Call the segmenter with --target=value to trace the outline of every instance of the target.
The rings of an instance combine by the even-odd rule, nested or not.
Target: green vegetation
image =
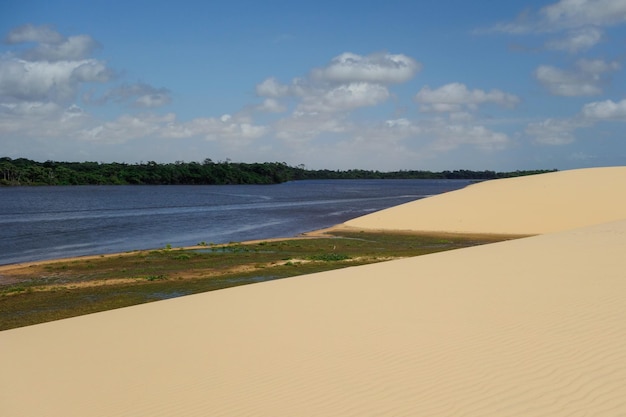
[[[461,170],[434,172],[419,170],[406,170],[391,172],[356,170],[337,171],[333,170],[307,170],[302,166],[293,167],[281,162],[249,163],[235,163],[230,161],[214,162],[210,159],[206,159],[201,163],[180,161],[162,164],[152,161],[133,164],[119,163],[34,161],[23,158],[13,159],[4,156],[0,160],[0,185],[117,185],[140,184],[146,185],[209,184],[272,184],[295,180],[318,179],[491,179],[550,172],[543,170],[506,172]]]
[[[201,246],[194,249],[165,249],[68,260],[62,260],[4,269],[2,273],[4,285],[0,285],[0,330],[18,327],[158,300],[252,283],[371,263],[476,245],[504,239],[491,236],[441,236],[410,234],[388,234],[364,232],[334,232],[325,237],[270,241],[256,243]]]

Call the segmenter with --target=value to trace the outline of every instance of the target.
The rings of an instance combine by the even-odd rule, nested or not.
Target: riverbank
[[[530,183],[511,184],[509,179],[492,181],[379,212],[363,223],[371,229],[412,230],[415,219],[428,215],[439,232],[458,232],[461,225],[476,224],[482,233],[497,233],[501,221],[552,228],[557,230],[524,229],[530,237],[397,260],[347,268],[189,296],[0,332],[1,409],[6,416],[109,416],[116,415],[253,416],[276,415],[321,416],[410,416],[417,415],[458,416],[547,415],[559,417],[581,415],[612,416],[626,414],[626,368],[620,365],[626,362],[626,283],[624,279],[626,244],[626,167],[569,171],[540,175]],[[533,199],[504,217],[501,212],[522,188]],[[463,191],[456,210],[449,211],[449,200]],[[384,218],[405,220],[391,225],[381,223]]]
[[[0,266],[0,331],[19,327],[170,298],[299,275],[420,255],[505,240],[505,236],[479,236],[402,233],[388,233],[336,227],[293,238],[259,240],[218,245],[204,245],[182,248],[168,248],[94,256],[78,257]]]

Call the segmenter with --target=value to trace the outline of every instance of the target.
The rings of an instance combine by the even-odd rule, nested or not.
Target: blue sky
[[[523,169],[565,169],[626,164],[626,0],[590,0],[471,2],[458,0],[333,2],[255,1],[64,1],[4,0],[0,6],[0,156],[46,160],[120,162],[229,160],[247,162],[281,161],[314,169],[490,169],[504,171]]]

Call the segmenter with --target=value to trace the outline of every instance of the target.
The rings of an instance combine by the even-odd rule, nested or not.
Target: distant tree
[[[536,174],[555,171],[541,170],[505,172],[460,170],[436,172],[420,170],[407,170],[384,172],[359,169],[341,170],[306,170],[303,164],[293,167],[283,162],[243,163],[232,162],[229,158],[218,163],[206,157],[202,163],[178,161],[171,163],[161,164],[154,161],[142,162],[136,164],[85,162],[58,162],[49,160],[42,163],[23,158],[13,159],[3,156],[0,160],[0,185],[35,185],[134,184],[268,184],[297,180],[316,179],[468,179],[480,180]]]

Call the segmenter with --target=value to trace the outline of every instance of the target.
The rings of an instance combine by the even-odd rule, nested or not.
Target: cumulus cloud
[[[69,140],[77,139],[77,132],[82,129],[88,127],[92,121],[91,117],[79,107],[75,105],[64,107],[52,102],[32,102],[0,103],[0,136],[8,138],[20,138],[26,140],[34,138],[43,139],[47,138]]]
[[[287,110],[286,106],[282,105],[278,100],[271,98],[266,98],[263,103],[257,106],[255,109],[262,112],[277,113],[285,112]]]
[[[17,100],[38,101],[42,100],[61,101],[72,99],[81,83],[94,82],[106,82],[112,74],[102,62],[91,59],[84,60],[48,62],[49,61],[34,62],[9,57],[0,59],[0,101]]]
[[[44,61],[81,60],[86,58],[92,54],[100,45],[91,37],[87,35],[80,35],[64,37],[49,26],[36,26],[28,24],[14,29],[6,36],[5,41],[10,44],[30,43],[35,42],[37,45],[21,53],[21,58],[31,61]]]
[[[159,136],[163,138],[178,139],[193,137],[201,137],[207,140],[216,141],[231,141],[235,140],[247,142],[264,136],[268,130],[267,126],[256,125],[247,119],[229,115],[224,115],[218,118],[197,118],[187,122],[179,122],[175,120],[167,120],[167,123],[160,128]]]
[[[546,6],[540,10],[540,15],[547,23],[561,27],[577,27],[588,25],[608,26],[620,23],[626,22],[626,3],[622,0],[561,0],[559,2]]]
[[[290,90],[289,86],[281,84],[274,78],[268,78],[261,83],[256,86],[256,92],[257,96],[274,98],[284,97],[290,95]]]
[[[94,39],[87,35],[79,35],[69,37],[62,42],[53,44],[49,43],[42,43],[32,49],[26,51],[23,55],[24,58],[30,60],[46,60],[50,61],[73,60],[82,59],[92,54],[100,45]]]
[[[422,109],[449,113],[446,118],[439,117],[429,120],[425,119],[417,122],[401,117],[378,123],[354,122],[349,116],[353,109],[376,106],[389,100],[392,95],[390,89],[392,84],[407,81],[419,70],[420,64],[411,58],[401,55],[378,54],[362,56],[350,53],[344,53],[332,59],[327,66],[312,70],[308,77],[294,79],[289,83],[282,84],[274,78],[267,78],[255,88],[258,95],[272,101],[259,107],[258,111],[265,107],[272,108],[287,97],[295,101],[294,111],[288,116],[280,119],[272,126],[274,136],[291,149],[300,149],[302,144],[318,139],[321,143],[330,140],[337,144],[337,149],[349,144],[380,153],[384,150],[398,156],[434,155],[465,147],[481,152],[502,149],[508,146],[511,141],[507,134],[494,131],[474,121],[473,116],[467,111],[475,111],[480,105],[491,104],[506,107],[514,107],[521,101],[517,96],[495,89],[489,91],[469,88],[461,83],[452,83],[436,89],[425,87],[414,97]]]
[[[303,97],[298,110],[305,112],[324,112],[345,111],[361,107],[373,106],[383,102],[388,99],[390,94],[386,87],[378,84],[373,84],[362,82],[357,82],[338,86],[327,90],[313,91],[309,94]]]
[[[94,97],[93,94],[85,94],[83,98],[88,103],[101,105],[110,102],[122,103],[129,102],[132,106],[142,108],[154,108],[163,106],[169,104],[172,100],[170,91],[165,88],[156,88],[150,85],[143,83],[137,83],[133,84],[125,84],[111,89],[100,97]]]
[[[563,70],[552,66],[544,65],[540,66],[535,70],[534,75],[537,80],[554,95],[565,96],[586,96],[601,94],[603,85],[607,83],[607,74],[617,70],[621,67],[617,62],[606,62],[602,60],[591,60],[581,59],[576,64],[576,68],[571,71]]]
[[[467,145],[478,148],[484,151],[492,151],[505,148],[510,142],[509,137],[504,133],[493,131],[481,125],[465,124],[451,124],[448,123],[435,126],[431,130],[437,139],[432,145],[433,149],[440,152],[451,150],[463,145]]]
[[[401,134],[402,135],[419,134],[422,130],[422,129],[409,120],[405,118],[399,118],[397,119],[390,119],[385,121],[384,125],[387,131],[393,131]]]
[[[179,121],[174,113],[169,113],[162,115],[151,113],[144,113],[135,115],[125,114],[112,121],[97,124],[83,129],[80,133],[80,139],[108,143],[121,143],[137,139],[149,137],[168,139],[184,139],[197,137],[210,141],[216,141],[226,145],[241,144],[246,144],[253,140],[261,137],[267,133],[267,127],[254,124],[229,115],[225,115],[219,118],[198,118],[187,121]]]
[[[0,103],[1,112],[6,115],[18,116],[21,115],[46,115],[57,114],[61,108],[57,104],[48,102],[19,102],[17,103]]]
[[[346,52],[332,59],[328,65],[323,68],[314,69],[312,73],[313,78],[330,82],[343,83],[361,82],[385,84],[400,83],[406,82],[414,76],[421,68],[421,64],[406,55],[398,54],[375,54],[363,56],[352,53]]]
[[[64,37],[49,26],[24,25],[13,30],[4,38],[7,44],[35,43],[32,47],[20,53],[6,54],[0,58],[0,133],[12,132],[39,137],[50,137],[54,135],[68,139],[102,138],[97,132],[106,132],[112,140],[131,139],[135,137],[155,133],[152,129],[159,122],[146,116],[124,116],[113,122],[99,124],[74,102],[83,87],[95,83],[107,83],[114,77],[113,71],[103,61],[89,57],[98,45],[89,35]],[[134,107],[147,108],[157,107],[168,103],[171,99],[169,91],[152,87],[146,84],[139,83],[114,88],[98,99],[94,99],[89,95],[83,95],[83,101],[87,103],[114,101],[130,101]]]
[[[298,99],[294,111],[298,113],[343,112],[362,107],[375,106],[389,99],[391,95],[387,86],[391,84],[405,82],[414,76],[421,66],[417,61],[405,55],[399,54],[374,54],[363,56],[346,52],[332,59],[328,65],[322,68],[313,69],[307,78],[295,78],[288,84],[282,84],[274,78],[268,78],[256,86],[256,95],[276,100],[289,97]],[[263,106],[258,106],[258,110],[282,110],[286,107],[277,101],[266,101]]]
[[[274,126],[274,130],[275,136],[289,146],[298,146],[324,134],[343,134],[353,131],[354,125],[346,118],[345,114],[337,113],[312,113],[296,111],[289,116],[278,121]]]
[[[158,134],[164,126],[175,121],[175,115],[171,113],[160,115],[146,113],[137,115],[123,115],[112,121],[103,123],[82,131],[82,139],[111,143],[122,143],[130,140]]]
[[[546,48],[554,50],[563,50],[572,53],[576,53],[587,50],[599,43],[603,37],[603,32],[599,29],[595,27],[587,27],[568,31],[565,37],[558,39],[551,40],[546,43]]]
[[[580,122],[577,122],[571,119],[557,119],[549,118],[539,122],[530,123],[524,131],[529,135],[534,138],[535,143],[546,145],[563,145],[571,143],[575,140],[574,131],[581,126]]]
[[[421,153],[433,155],[444,153],[463,147],[481,152],[491,152],[504,149],[511,144],[511,140],[506,133],[494,131],[471,119],[455,121],[450,118],[443,118],[439,117],[431,120],[412,121],[405,118],[386,120],[384,128],[374,129],[375,137],[380,141],[386,143],[389,139],[397,145],[399,140],[420,145]],[[405,142],[403,146],[409,145]]]
[[[579,113],[573,117],[569,118],[557,119],[549,118],[543,121],[531,123],[526,127],[525,132],[534,138],[535,143],[546,145],[565,145],[574,142],[576,138],[575,132],[582,128],[588,128],[605,121],[617,121],[626,122],[626,99],[619,101],[608,100],[602,101],[592,102],[585,104]]]
[[[56,31],[51,26],[45,25],[39,26],[35,26],[31,24],[27,24],[18,27],[10,31],[5,38],[5,42],[9,44],[15,44],[31,42],[53,44],[57,44],[63,41],[63,36]]]
[[[48,102],[65,105],[74,100],[81,87],[88,83],[106,83],[113,77],[113,71],[102,61],[88,57],[98,45],[90,36],[82,35],[64,37],[49,26],[35,26],[30,24],[21,26],[9,32],[5,39],[6,43],[13,45],[25,43],[35,43],[34,46],[19,53],[10,53],[0,56],[0,103],[17,103],[24,102],[24,108],[36,109],[38,105],[31,106],[27,103],[43,103]]]
[[[163,93],[155,93],[145,94],[138,97],[134,102],[135,106],[139,107],[148,108],[154,108],[163,106],[171,102],[171,98],[167,92]]]
[[[599,43],[603,38],[603,29],[611,26],[626,23],[626,3],[622,0],[561,0],[550,4],[536,11],[528,10],[520,14],[516,20],[498,23],[484,32],[495,32],[513,34],[564,33],[560,37],[549,40],[544,44],[547,49],[566,51],[572,53],[577,53],[588,50]]]
[[[549,32],[593,26],[606,27],[626,22],[626,3],[622,0],[562,0],[541,8],[538,12],[528,11],[521,13],[516,20],[509,22],[501,22],[492,27],[490,31],[518,34],[537,32]]]
[[[589,103],[585,105],[582,110],[582,113],[585,118],[596,121],[609,120],[613,120],[626,121],[626,99],[617,102],[610,100]]]
[[[506,107],[513,107],[518,104],[520,100],[517,96],[494,89],[488,92],[479,89],[469,90],[464,84],[458,83],[450,83],[434,90],[427,86],[423,88],[416,94],[415,99],[421,106],[421,110],[425,111],[446,112],[457,112],[466,109],[475,110],[480,104],[491,103]]]

